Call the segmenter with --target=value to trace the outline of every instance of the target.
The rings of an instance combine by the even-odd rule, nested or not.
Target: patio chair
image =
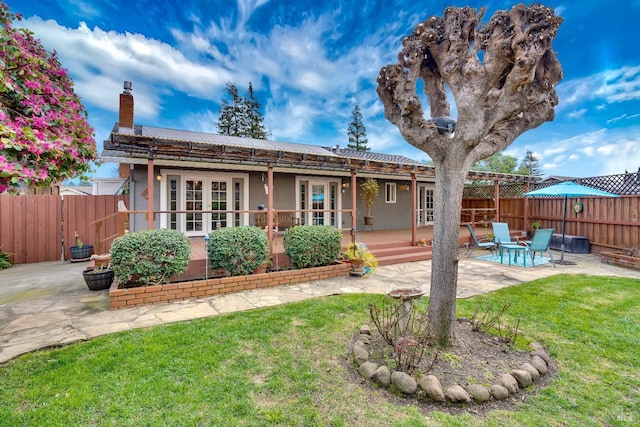
[[[472,240],[471,244],[468,245],[466,249],[466,256],[469,257],[475,248],[489,249],[492,255],[496,246],[494,242],[487,239],[478,239],[475,234],[473,227],[469,224],[466,224],[469,230],[470,235]]]
[[[494,236],[494,242],[499,245],[504,244],[514,243],[511,238],[508,223],[492,223],[492,227]]]
[[[535,253],[539,252],[541,257],[546,251],[552,263],[554,268],[556,268],[555,262],[551,253],[550,248],[550,244],[553,234],[555,230],[552,228],[550,229],[540,229],[536,230],[532,239],[531,243],[527,243],[528,251],[531,257],[532,265],[535,265]]]
[[[531,257],[532,266],[535,266],[535,253],[540,251],[540,257],[545,250],[548,253],[554,268],[556,268],[555,262],[549,248],[551,239],[554,229],[538,229],[534,235],[531,243],[522,241],[515,243],[498,244],[501,264],[503,261],[504,252],[506,249],[509,265],[511,265],[511,252],[514,252],[514,262],[517,262],[517,258],[520,252],[522,252],[523,260],[523,265],[526,266],[526,260],[527,256]]]

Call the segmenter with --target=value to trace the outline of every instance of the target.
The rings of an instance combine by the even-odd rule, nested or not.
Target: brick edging
[[[131,307],[189,299],[195,299],[209,297],[214,295],[238,292],[246,290],[264,288],[348,276],[350,269],[350,263],[338,263],[333,265],[302,269],[221,278],[138,287],[118,289],[118,284],[114,281],[109,291],[110,309],[115,309]]]

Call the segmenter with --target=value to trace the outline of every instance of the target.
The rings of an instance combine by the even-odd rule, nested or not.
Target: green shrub
[[[114,240],[110,251],[112,258],[111,264],[117,279],[122,283],[134,282],[151,285],[164,283],[174,275],[184,274],[188,266],[190,258],[190,243],[188,238],[178,231],[165,229],[157,229],[126,234]]]
[[[299,268],[304,268],[329,265],[335,263],[339,256],[342,242],[342,236],[339,230],[331,226],[317,226],[303,225],[290,228],[285,232],[284,239],[284,245],[285,251],[295,266]]]
[[[8,268],[12,265],[11,264],[10,258],[12,254],[0,251],[0,270],[3,269]]]
[[[211,268],[222,268],[227,270],[232,276],[245,275],[249,274],[254,271],[257,267],[269,260],[269,247],[267,234],[260,228],[249,226],[241,226],[235,227],[225,228],[211,232],[209,235],[208,252]]]

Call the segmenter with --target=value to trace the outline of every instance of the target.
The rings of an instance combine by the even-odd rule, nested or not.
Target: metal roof
[[[194,142],[219,146],[223,146],[241,148],[250,148],[274,151],[283,151],[303,154],[301,153],[320,155],[337,155],[331,151],[319,146],[275,141],[259,139],[236,137],[231,136],[207,133],[147,126],[142,126],[136,125],[134,134],[138,136],[179,142]]]
[[[358,151],[350,149],[330,148],[313,145],[236,137],[200,132],[137,125],[132,129],[120,129],[117,122],[108,140],[104,141],[103,160],[125,163],[137,163],[145,159],[152,158],[157,160],[199,162],[215,164],[253,167],[270,164],[278,167],[296,169],[300,168],[337,173],[347,173],[354,171],[394,176],[435,177],[435,168],[400,155]],[[540,178],[520,175],[470,171],[467,178],[502,181],[535,182]]]

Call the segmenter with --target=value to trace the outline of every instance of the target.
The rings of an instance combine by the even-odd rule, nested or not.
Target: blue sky
[[[273,140],[329,146],[348,144],[347,129],[355,104],[360,106],[371,150],[423,160],[429,156],[405,142],[394,125],[383,118],[383,107],[374,89],[380,68],[396,61],[403,37],[411,33],[415,25],[451,6],[487,7],[485,21],[498,9],[509,9],[518,2],[495,1],[458,3],[445,1],[347,0],[241,0],[233,1],[145,0],[5,0],[13,12],[24,15],[20,25],[31,29],[48,50],[56,50],[64,67],[68,69],[93,125],[99,150],[117,119],[118,97],[124,80],[132,81],[135,100],[135,123],[214,133],[220,102],[225,96],[225,83],[234,82],[243,94],[252,81]],[[554,121],[521,135],[505,152],[521,160],[528,149],[536,154],[545,174],[587,177],[636,171],[640,165],[640,54],[638,28],[640,21],[640,0],[582,1],[546,1],[564,20],[553,46],[564,69],[564,78],[556,88],[560,101]],[[115,174],[115,165],[104,164],[96,174],[103,177]]]

